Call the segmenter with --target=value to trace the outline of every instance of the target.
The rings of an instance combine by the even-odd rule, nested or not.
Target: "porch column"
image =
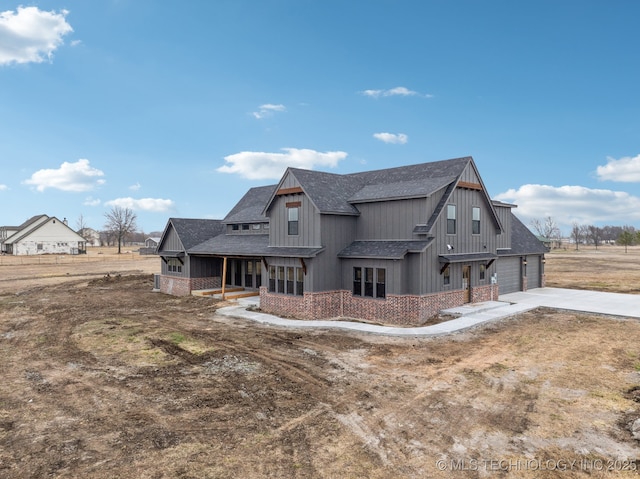
[[[223,257],[223,264],[222,285],[222,300],[225,300],[226,277],[227,271],[227,257]]]

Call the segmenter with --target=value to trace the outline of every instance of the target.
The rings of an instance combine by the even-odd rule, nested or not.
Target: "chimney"
[[[68,221],[66,217],[64,218],[63,219],[63,223],[68,226]]]

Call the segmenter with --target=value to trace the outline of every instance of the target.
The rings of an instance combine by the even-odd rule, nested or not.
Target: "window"
[[[299,207],[287,207],[288,217],[288,235],[298,235],[299,215]]]
[[[276,290],[276,267],[274,266],[269,266],[269,287],[268,285],[269,292],[275,292]]]
[[[353,267],[353,295],[384,299],[386,296],[386,271],[384,268],[358,267]]]
[[[364,295],[368,297],[372,297],[374,296],[373,291],[373,281],[374,283],[373,274],[373,268],[365,268],[365,291]]]
[[[37,243],[37,251],[39,251],[43,250],[43,243]]]
[[[382,268],[376,268],[376,297],[381,298],[385,298],[386,294],[386,281],[385,277],[386,273],[386,270]]]
[[[302,296],[304,291],[304,272],[302,268],[296,268],[296,295],[298,295]]]
[[[480,208],[478,207],[472,207],[472,234],[480,234]]]
[[[261,224],[257,223],[255,224],[253,224],[252,227],[253,230],[260,230],[261,228]]]
[[[245,224],[247,223],[243,224],[242,225],[242,230],[244,231],[248,231],[250,227],[249,224]]]
[[[479,267],[479,279],[481,280],[485,280],[486,274],[486,265],[484,264],[480,264]]]
[[[280,293],[284,293],[285,273],[285,267],[283,266],[278,266],[277,268],[278,272],[277,285],[277,292]]]
[[[294,294],[294,268],[292,267],[287,267],[286,270],[286,294]]]
[[[362,268],[358,267],[354,267],[353,291],[353,295],[357,296],[361,296],[362,294]]]
[[[237,224],[233,224],[232,226],[232,230],[234,231],[238,231],[239,229],[239,225]]]
[[[167,263],[167,270],[168,272],[181,273],[182,271],[182,265],[177,258],[170,258]]]
[[[456,205],[447,205],[447,234],[456,234]]]
[[[449,285],[450,283],[450,267],[451,266],[447,265],[443,273],[443,284],[445,285]]]
[[[297,295],[302,296],[304,292],[304,273],[303,269],[289,266],[269,266],[269,284],[268,291],[273,292],[291,295]],[[257,263],[255,269],[257,274],[259,274],[260,270]]]

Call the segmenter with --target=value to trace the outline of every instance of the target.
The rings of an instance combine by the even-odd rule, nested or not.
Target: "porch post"
[[[225,291],[226,283],[227,263],[227,257],[223,257],[223,265],[222,284],[222,300],[225,300]]]

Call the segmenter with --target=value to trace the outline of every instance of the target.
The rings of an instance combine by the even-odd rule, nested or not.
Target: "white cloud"
[[[551,216],[566,233],[573,223],[584,225],[598,225],[602,224],[617,225],[631,224],[640,220],[640,198],[625,192],[602,189],[593,189],[581,186],[565,186],[557,187],[546,185],[528,184],[522,186],[518,189],[511,189],[496,196],[495,199],[516,204],[515,214],[527,224],[533,219],[541,219]]]
[[[430,94],[420,94],[419,92],[407,89],[406,87],[395,87],[387,90],[381,89],[374,90],[374,89],[365,90],[361,92],[363,95],[368,96],[374,98],[396,96],[421,96],[427,98],[431,98],[434,96]]]
[[[252,113],[256,119],[262,119],[266,117],[272,116],[276,112],[281,112],[286,111],[286,107],[281,104],[264,104],[259,107],[258,111]]]
[[[105,202],[105,206],[116,206],[129,209],[156,212],[166,212],[173,208],[174,202],[168,199],[162,199],[148,198],[136,199],[129,197],[124,198],[119,198]]]
[[[347,157],[347,153],[340,151],[326,152],[324,153],[309,149],[283,148],[284,153],[252,152],[242,152],[224,157],[227,164],[216,170],[223,173],[235,173],[249,179],[280,179],[287,167],[292,167],[308,169],[321,166],[336,167],[339,161]]]
[[[139,182],[135,182],[137,183],[130,186],[129,185],[129,190],[134,191],[138,191],[141,187],[140,183]]]
[[[97,186],[104,184],[106,180],[100,179],[104,174],[101,170],[91,167],[88,159],[80,159],[74,163],[65,162],[57,169],[44,169],[36,171],[31,177],[22,183],[35,186],[37,191],[43,191],[48,188],[58,189],[63,191],[78,192],[88,191],[93,189]]]
[[[16,11],[10,10],[0,12],[0,64],[23,63],[50,61],[54,51],[63,43],[63,37],[73,31],[72,27],[67,23],[65,18],[69,11],[63,10],[59,12],[40,10],[37,6],[25,7],[19,6]]]
[[[0,191],[4,191],[8,190],[8,186],[3,184],[0,184]]]
[[[640,182],[640,154],[634,157],[624,157],[619,159],[615,159],[610,157],[607,158],[607,164],[602,166],[598,166],[596,171],[597,175],[600,180],[606,180],[622,182]]]
[[[406,144],[408,140],[408,136],[402,133],[396,134],[384,132],[379,133],[373,133],[373,137],[385,143],[396,144]]]
[[[90,206],[97,206],[101,204],[101,200],[99,199],[94,198],[90,196],[88,197],[87,197],[83,203],[83,205]]]

